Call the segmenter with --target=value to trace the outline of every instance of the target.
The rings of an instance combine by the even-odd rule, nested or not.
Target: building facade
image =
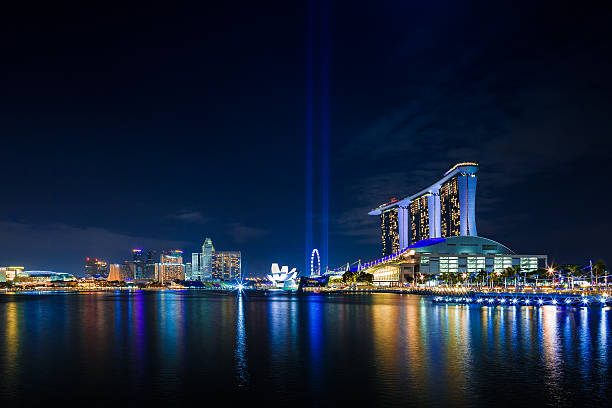
[[[446,238],[435,238],[423,240],[408,247],[391,262],[381,262],[380,267],[374,263],[367,266],[367,272],[373,274],[374,284],[384,286],[397,286],[417,279],[421,276],[447,274],[463,274],[472,278],[481,271],[488,273],[504,271],[507,267],[519,267],[521,273],[528,273],[533,272],[540,268],[547,268],[547,255],[525,255],[517,254],[506,246],[495,241],[483,237],[467,236],[454,236]]]
[[[398,208],[392,208],[381,213],[381,226],[382,234],[381,234],[383,250],[383,256],[396,252],[400,249],[400,237],[398,217]]]
[[[6,267],[0,267],[0,282],[13,281],[15,278],[19,273],[24,271],[24,267],[18,266],[8,266]]]
[[[48,283],[53,282],[72,281],[77,280],[75,276],[71,274],[62,272],[46,271],[20,271],[15,278],[15,281],[18,281],[22,283]]]
[[[134,280],[143,280],[148,279],[144,276],[146,276],[146,264],[144,256],[142,249],[132,249],[132,262],[134,266]]]
[[[204,242],[202,248],[201,267],[201,271],[202,279],[210,279],[212,276],[212,269],[213,261],[215,254],[215,249],[212,242],[211,238],[207,237]]]
[[[177,250],[171,250],[167,251],[163,251],[160,257],[160,262],[155,265],[155,280],[163,284],[177,280],[185,280],[185,265],[183,264],[182,257],[183,251]]]
[[[202,246],[202,252],[192,253],[192,276],[190,280],[206,280],[212,278],[212,268],[215,251],[211,238],[207,237]]]
[[[436,238],[443,238],[455,236],[477,236],[475,217],[475,201],[478,167],[478,163],[459,163],[446,172],[442,178],[430,186],[413,195],[400,200],[395,200],[384,204],[369,212],[370,215],[376,215],[380,217],[383,248],[383,256],[387,256],[422,240]]]
[[[121,264],[114,263],[109,265],[109,272],[107,280],[110,281],[116,281],[123,282],[134,279],[135,269],[134,262],[126,261]]]
[[[201,257],[202,259],[202,253],[192,253],[191,269],[191,273],[190,278],[186,279],[188,280],[192,280],[196,281],[197,280],[201,281],[203,277],[202,272],[201,266],[202,264]]]
[[[192,264],[190,263],[185,263],[185,280],[195,280],[193,279],[192,278]]]
[[[96,276],[107,277],[109,272],[108,269],[108,263],[105,261],[90,257],[86,257],[84,264],[84,276],[90,276],[94,277]]]
[[[215,251],[212,264],[212,276],[214,279],[228,281],[242,278],[241,277],[241,251]]]
[[[157,251],[152,250],[147,252],[145,263],[144,275],[143,279],[152,280],[156,280],[156,266],[155,266],[158,262],[158,258]]]

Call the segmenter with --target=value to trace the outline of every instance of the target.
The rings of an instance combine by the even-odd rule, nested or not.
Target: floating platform
[[[608,296],[585,296],[572,294],[542,293],[501,293],[473,292],[467,295],[456,295],[432,296],[433,303],[468,304],[477,304],[491,306],[525,306],[523,305],[534,306],[552,305],[559,306],[578,306],[582,307],[595,306],[605,307],[612,302],[612,297]]]

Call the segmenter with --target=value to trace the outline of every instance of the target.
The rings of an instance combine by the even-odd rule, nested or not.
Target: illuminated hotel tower
[[[381,219],[381,225],[383,256],[387,256],[421,240],[431,238],[458,236],[477,236],[475,217],[475,201],[478,163],[459,163],[446,172],[443,178],[425,189],[413,195],[400,200],[393,200],[380,206],[369,213],[371,215],[379,215]]]

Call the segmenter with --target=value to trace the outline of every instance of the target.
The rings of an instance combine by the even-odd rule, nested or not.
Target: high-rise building
[[[160,257],[160,263],[155,264],[155,280],[163,284],[169,282],[176,280],[185,280],[185,266],[182,261],[182,257],[183,251],[177,250],[170,250],[168,251],[163,251]]]
[[[134,262],[126,261],[121,264],[109,264],[109,274],[107,280],[110,281],[118,281],[123,282],[127,280],[133,280],[134,278],[135,266]]]
[[[369,215],[379,215],[381,219],[381,226],[383,255],[387,256],[425,239],[458,236],[477,236],[475,217],[475,203],[478,163],[458,163],[445,173],[443,178],[430,186],[413,195],[400,200],[396,200],[386,203],[371,211]]]
[[[202,264],[201,260],[202,256],[202,253],[192,253],[191,272],[191,276],[189,280],[199,280],[201,281],[203,276],[202,273]]]
[[[212,266],[214,258],[215,250],[211,238],[207,237],[204,242],[202,246],[202,252],[196,253],[192,253],[192,280],[200,280],[210,279],[212,276]]]
[[[190,263],[185,263],[185,280],[189,280],[187,281],[193,280],[192,277],[192,264]]]
[[[156,266],[158,259],[157,251],[153,250],[149,250],[147,254],[145,262],[144,279],[152,280],[156,280]]]
[[[148,279],[144,276],[146,276],[146,265],[142,249],[132,249],[132,261],[134,265],[134,279],[139,280]]]
[[[458,177],[453,177],[442,185],[440,189],[441,233],[441,237],[459,236],[461,235],[460,214],[459,189]]]
[[[409,205],[410,225],[410,242],[417,242],[423,239],[430,238],[429,202],[432,196],[430,193],[412,200]]]
[[[207,237],[204,242],[202,247],[201,268],[201,274],[203,279],[210,279],[212,276],[212,269],[213,259],[215,255],[215,249],[212,242],[211,238]]]
[[[383,248],[383,256],[386,256],[399,250],[400,246],[399,237],[398,208],[392,208],[381,213],[382,244]]]
[[[241,278],[241,251],[215,251],[214,253],[212,269],[212,278],[227,281]]]
[[[95,276],[108,277],[108,263],[105,261],[90,257],[86,257],[84,265],[84,276]]]

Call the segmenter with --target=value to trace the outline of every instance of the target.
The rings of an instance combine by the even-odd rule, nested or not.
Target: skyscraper
[[[201,268],[201,273],[202,279],[210,279],[212,276],[212,268],[213,260],[215,253],[215,249],[212,242],[211,238],[207,237],[204,242],[202,247]]]
[[[99,259],[90,257],[86,257],[84,265],[84,276],[95,276],[99,275],[103,277],[108,277],[108,263]]]
[[[387,256],[394,252],[398,251],[400,247],[399,237],[398,208],[392,208],[381,213],[382,244],[383,248],[383,256]]]
[[[204,242],[202,246],[202,252],[192,253],[192,280],[200,280],[210,279],[212,275],[212,267],[215,251],[211,238],[207,237]]]
[[[192,274],[192,263],[185,263],[185,280],[194,280]]]
[[[423,239],[430,238],[429,207],[429,201],[433,198],[433,194],[427,194],[411,201],[409,205],[410,225],[410,242],[417,242]]]
[[[156,278],[156,266],[158,259],[157,251],[151,250],[147,252],[145,264],[145,268],[144,279],[155,280]]]
[[[140,280],[145,279],[146,274],[145,273],[145,262],[144,255],[142,249],[133,249],[132,252],[133,253],[132,257],[132,261],[134,265],[134,279]]]
[[[475,201],[478,167],[477,163],[466,162],[457,164],[445,173],[442,179],[413,195],[400,200],[394,200],[370,211],[369,215],[379,215],[381,219],[381,227],[383,256],[387,256],[419,241],[430,238],[461,236],[477,236],[475,217]]]
[[[227,281],[241,278],[241,251],[215,251],[213,259],[212,272],[212,278]]]
[[[160,263],[155,264],[155,280],[163,284],[175,280],[185,280],[185,266],[182,261],[182,257],[183,251],[177,250],[171,250],[167,251],[163,251],[160,257]]]
[[[191,267],[192,269],[191,280],[203,280],[202,259],[202,253],[197,252],[199,253],[192,253],[192,258]]]

